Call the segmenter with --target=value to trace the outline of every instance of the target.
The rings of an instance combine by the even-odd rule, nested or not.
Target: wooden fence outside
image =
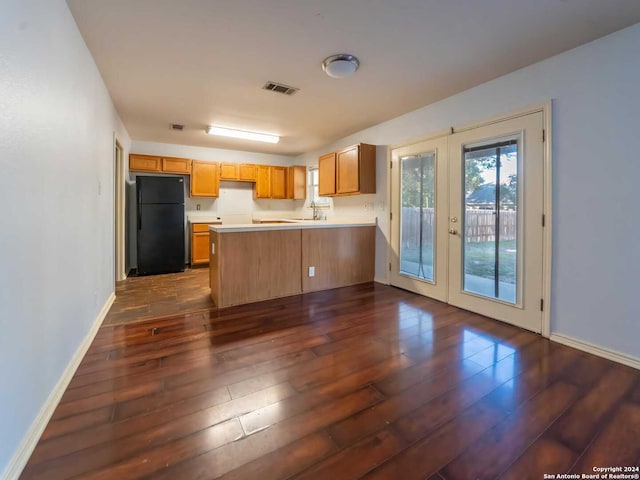
[[[495,241],[495,216],[492,210],[468,209],[466,216],[466,241],[475,243]],[[417,246],[419,235],[420,209],[415,207],[402,207],[402,247]],[[501,210],[500,215],[500,240],[515,240],[517,233],[517,212],[512,210]],[[432,238],[434,215],[433,208],[428,208],[423,210],[423,243],[433,244]]]

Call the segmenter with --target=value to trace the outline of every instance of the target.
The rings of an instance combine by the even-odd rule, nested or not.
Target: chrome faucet
[[[312,201],[310,206],[313,210],[313,220],[318,220],[320,219],[320,215],[319,208],[315,201]]]

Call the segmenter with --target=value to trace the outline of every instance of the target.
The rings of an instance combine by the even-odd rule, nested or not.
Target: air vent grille
[[[184,125],[180,124],[171,124],[171,129],[174,130],[182,131],[184,129]]]
[[[278,93],[284,94],[289,96],[295,94],[300,89],[292,87],[274,82],[267,82],[262,88],[266,90],[272,91]]]

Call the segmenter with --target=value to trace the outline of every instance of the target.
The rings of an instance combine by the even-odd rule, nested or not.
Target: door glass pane
[[[434,281],[435,186],[435,153],[431,152],[400,158],[401,178],[401,191],[400,274],[406,275],[430,282]]]
[[[516,139],[477,147],[465,148],[464,153],[465,181],[464,179],[465,200],[463,238],[464,276],[463,282],[465,291],[511,303],[516,303],[518,242],[517,234],[518,218],[518,147]]]

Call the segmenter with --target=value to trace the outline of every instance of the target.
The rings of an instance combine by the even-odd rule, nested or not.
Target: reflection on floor
[[[593,466],[633,466],[640,458],[640,372],[549,341],[537,335],[408,292],[377,284],[366,284],[220,310],[210,309],[145,321],[103,325],[72,380],[25,469],[22,479],[265,479],[541,479],[544,473],[593,473]],[[158,303],[170,303],[170,288],[153,288],[155,278],[131,282],[129,306],[136,297],[145,303],[140,311],[147,316]],[[179,277],[166,277],[180,289]]]
[[[497,297],[495,295],[495,281],[491,279],[469,274],[464,274],[464,290],[472,293],[491,298],[498,298],[500,300],[511,303],[516,303],[516,295],[515,284],[502,281],[499,282],[499,292]],[[433,267],[430,265],[421,265],[416,262],[402,260],[400,266],[400,274],[429,281],[433,281]]]

